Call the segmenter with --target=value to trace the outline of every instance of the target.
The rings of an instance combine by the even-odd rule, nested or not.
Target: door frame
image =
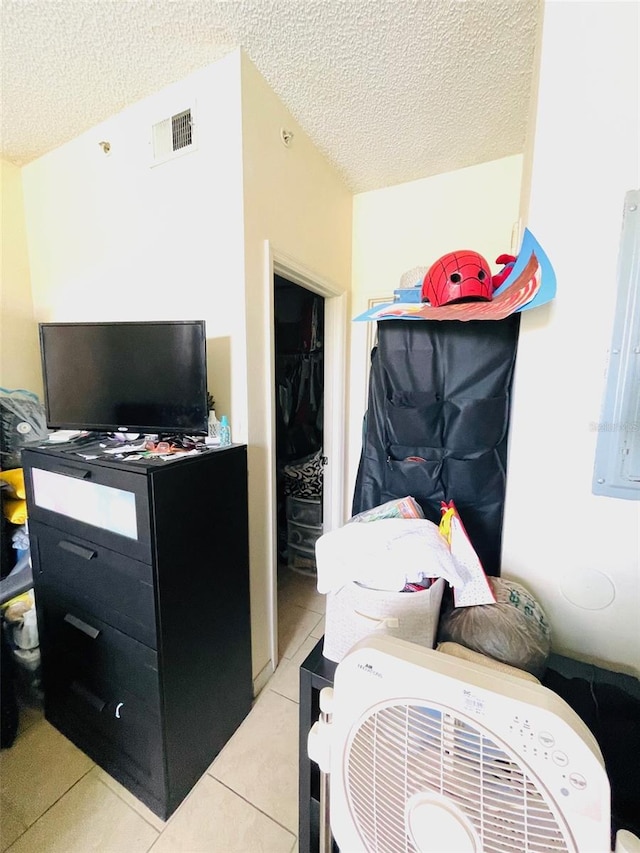
[[[323,533],[335,529],[344,523],[346,476],[346,376],[348,295],[346,290],[303,264],[292,256],[280,250],[267,240],[265,244],[265,277],[268,302],[266,339],[269,343],[268,380],[266,384],[267,444],[269,449],[268,480],[268,564],[271,606],[269,616],[270,655],[274,668],[278,665],[277,559],[276,439],[274,275],[278,275],[297,285],[324,297],[324,331],[323,454],[328,460],[323,473]]]

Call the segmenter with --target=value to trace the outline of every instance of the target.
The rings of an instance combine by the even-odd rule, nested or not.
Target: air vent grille
[[[192,109],[189,108],[158,122],[152,126],[153,165],[157,165],[175,157],[195,149],[194,123]]]
[[[192,145],[192,126],[191,109],[182,112],[176,115],[172,116],[171,120],[172,134],[172,143],[173,151],[177,151],[186,147]]]

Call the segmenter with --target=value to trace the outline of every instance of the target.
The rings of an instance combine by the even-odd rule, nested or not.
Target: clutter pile
[[[27,518],[26,495],[23,472],[22,468],[15,468],[10,470],[0,471],[0,483],[3,492],[2,509],[5,516],[10,523],[16,525],[24,525]]]
[[[44,441],[48,436],[49,432],[47,428],[45,410],[37,395],[32,392],[22,389],[12,389],[0,388],[0,467],[5,472],[11,469],[18,468],[21,464],[21,449],[26,446]]]
[[[2,510],[0,514],[0,604],[2,608],[0,619],[1,648],[0,669],[1,688],[0,743],[3,749],[12,746],[17,733],[19,713],[18,696],[22,703],[40,705],[42,701],[40,678],[40,657],[36,613],[32,588],[32,574],[29,545],[26,494],[21,458],[21,449],[45,440],[49,433],[46,424],[45,409],[36,394],[25,390],[0,388],[0,486]]]
[[[41,688],[41,661],[36,611],[33,589],[11,600],[3,609],[3,615],[4,627],[13,656],[17,664],[16,672],[20,683],[22,696],[36,703],[42,701]]]
[[[454,503],[442,502],[440,526],[424,518],[419,504],[410,495],[357,514],[343,527],[323,535],[316,541],[317,589],[327,595],[323,656],[338,663],[354,644],[373,633],[383,633],[432,648],[438,639],[446,652],[459,654],[464,648],[470,656],[483,656],[506,669],[513,667],[536,676],[543,674],[550,651],[550,629],[542,608],[521,585],[513,581],[486,575],[470,541]],[[440,612],[446,585],[453,588],[452,603]]]
[[[358,514],[343,527],[323,535],[316,541],[317,585],[319,592],[327,594],[323,656],[338,663],[354,644],[371,633],[379,632],[433,647],[437,629],[441,601],[446,581],[455,586],[464,586],[463,578],[452,556],[449,545],[434,523],[426,519],[418,503],[409,495]]]

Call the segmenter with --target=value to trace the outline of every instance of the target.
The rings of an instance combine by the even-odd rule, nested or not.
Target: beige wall
[[[640,502],[592,496],[591,487],[597,433],[592,426],[600,420],[607,352],[612,330],[617,263],[624,193],[640,185],[638,60],[640,7],[635,3],[546,3],[528,224],[551,258],[558,280],[558,292],[553,304],[523,315],[515,380],[506,507],[503,570],[532,589],[549,613],[555,650],[640,675]]]
[[[510,251],[513,228],[518,218],[522,157],[514,156],[466,169],[355,196],[353,228],[353,285],[352,295],[353,317],[366,310],[369,298],[393,297],[393,290],[400,286],[400,276],[416,267],[427,266],[447,252],[465,248],[477,250],[489,261],[492,270],[499,269],[493,262],[499,254]],[[347,502],[350,508],[361,447],[361,427],[366,404],[366,379],[373,323],[352,323],[349,406],[349,470]]]
[[[259,672],[269,660],[269,621],[256,616],[269,613],[274,549],[271,537],[269,508],[273,499],[270,471],[273,463],[271,448],[273,432],[269,401],[274,392],[269,368],[272,355],[272,283],[268,270],[268,246],[277,257],[288,257],[313,280],[330,283],[336,292],[348,292],[351,275],[351,223],[352,197],[338,176],[293,119],[249,60],[243,56],[242,83],[244,186],[247,349],[247,373],[249,404],[248,434],[249,438],[252,587],[252,602],[256,603],[253,639],[254,672]],[[279,132],[283,127],[295,134],[290,147],[284,147]]]
[[[0,163],[0,197],[1,203],[0,238],[0,386],[10,389],[23,388],[42,396],[42,385],[37,327],[34,318],[25,227],[23,198],[20,169],[3,159]]]

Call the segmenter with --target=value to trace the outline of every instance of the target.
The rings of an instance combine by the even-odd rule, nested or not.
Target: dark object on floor
[[[15,686],[14,663],[10,647],[0,624],[1,645],[0,674],[0,747],[4,749],[12,746],[16,737],[18,725],[18,707]]]
[[[640,836],[640,743],[640,698],[613,684],[579,678],[568,678],[549,668],[542,683],[563,698],[583,720],[596,739],[602,752],[612,791],[611,813],[613,837],[618,830],[625,829]]]
[[[1,651],[0,668],[0,706],[1,728],[0,747],[7,748],[12,746],[16,736],[19,719],[19,712],[16,689],[16,666],[11,648],[6,636],[3,623],[3,617],[0,618]],[[33,587],[31,564],[26,563],[24,567],[9,577],[0,579],[0,604],[3,604]]]

